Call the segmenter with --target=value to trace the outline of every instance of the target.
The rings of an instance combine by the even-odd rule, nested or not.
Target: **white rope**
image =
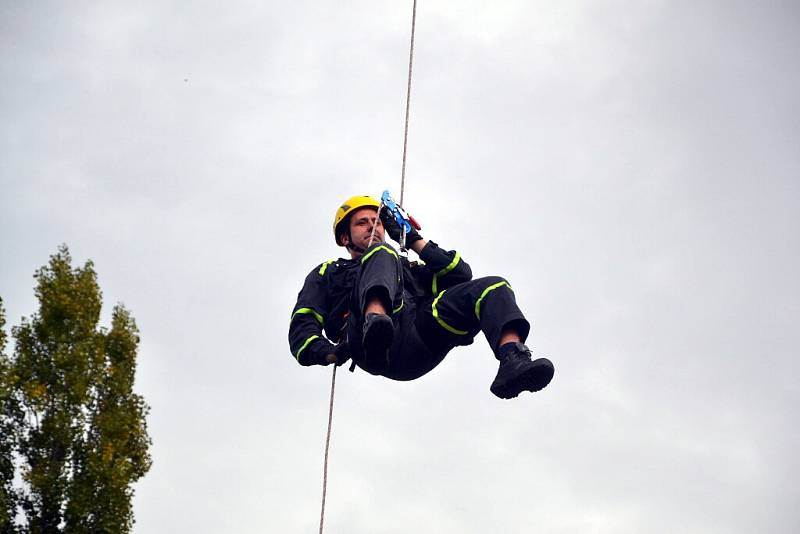
[[[382,201],[381,202],[377,211],[376,216],[376,222],[373,224],[371,232],[370,239],[368,243],[368,248],[371,246],[374,240],[375,233],[377,226],[377,221],[379,220],[380,214],[381,211],[384,205]]]
[[[329,450],[330,441],[332,426],[332,420],[335,385],[337,366],[334,364],[332,376],[330,397],[328,423],[328,427],[326,439],[324,461],[323,490],[319,534],[323,534],[324,515],[326,499],[327,479],[327,474]]]
[[[414,0],[413,4],[411,38],[410,41],[409,62],[407,84],[404,137],[402,162],[401,181],[400,199],[399,203],[401,207],[403,206],[405,177],[407,150],[407,146],[409,121],[412,75],[414,47],[416,12],[417,1]]]
[[[407,151],[412,73],[414,46],[417,0],[413,0],[413,4],[409,59],[405,116],[404,137],[401,176],[400,199],[399,205],[403,206]],[[319,534],[323,534],[324,518],[327,489],[327,477],[329,450],[332,425],[333,406],[337,366],[334,364],[332,375],[329,409],[328,426],[325,445],[322,499],[320,521]],[[383,205],[382,201],[376,214],[376,221],[373,225],[367,249],[372,245],[378,220]],[[400,244],[405,246],[405,231]]]

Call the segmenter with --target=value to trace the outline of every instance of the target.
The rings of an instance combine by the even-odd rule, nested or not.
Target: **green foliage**
[[[14,472],[14,453],[16,441],[16,430],[21,420],[21,413],[15,401],[12,390],[11,364],[5,353],[7,338],[5,330],[5,312],[2,299],[0,297],[0,534],[9,534],[17,532],[14,521],[18,504],[18,496],[13,486]]]
[[[82,450],[76,455],[74,481],[70,489],[66,512],[67,526],[64,532],[113,532],[130,530],[133,518],[131,504],[133,493],[129,482],[143,477],[149,469],[151,462],[148,452],[149,443],[145,423],[148,408],[142,397],[132,392],[135,372],[135,358],[139,337],[135,323],[127,310],[119,306],[114,309],[111,331],[105,335],[102,379],[97,385],[89,412],[89,431],[86,435]]]
[[[20,460],[24,490],[14,497],[26,516],[25,533],[129,532],[133,523],[132,484],[147,473],[151,463],[146,422],[148,408],[142,397],[133,392],[139,336],[135,321],[121,304],[114,308],[111,331],[98,328],[102,299],[93,265],[90,261],[81,268],[73,268],[68,249],[63,245],[47,265],[36,272],[39,312],[12,330],[16,342],[14,356],[7,364],[6,380],[15,411],[14,422],[15,450]]]

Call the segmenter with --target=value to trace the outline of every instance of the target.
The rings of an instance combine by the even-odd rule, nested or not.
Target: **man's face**
[[[384,241],[384,229],[381,221],[377,217],[377,212],[376,208],[366,207],[355,211],[350,218],[349,225],[350,236],[344,235],[342,240],[345,245],[349,243],[364,249],[368,248],[373,227],[375,225],[375,231],[373,243]],[[353,257],[360,255],[351,250]]]

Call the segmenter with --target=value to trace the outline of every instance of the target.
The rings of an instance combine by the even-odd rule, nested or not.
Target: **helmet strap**
[[[357,252],[357,253],[362,254],[367,250],[359,246],[355,245],[351,243],[348,243],[345,247],[346,249]]]
[[[348,250],[352,250],[361,254],[362,254],[367,250],[363,248],[362,247],[350,244],[349,244],[344,247],[348,249]]]
[[[354,251],[360,254],[362,254],[367,250],[352,243],[352,238],[349,229],[348,229],[346,234],[349,242],[344,246],[347,250]]]

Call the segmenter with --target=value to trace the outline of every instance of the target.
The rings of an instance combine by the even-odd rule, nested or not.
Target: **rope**
[[[334,364],[332,376],[330,398],[328,422],[328,426],[325,446],[324,465],[323,485],[321,515],[320,520],[319,534],[323,534],[324,513],[325,509],[327,482],[327,474],[329,450],[330,441],[332,426],[333,404],[334,399],[335,383],[337,366]]]
[[[403,149],[400,194],[400,206],[403,205],[407,151],[412,74],[416,16],[417,0],[413,0],[412,18],[407,85]],[[322,498],[320,521],[319,534],[323,534],[324,517],[327,489],[327,480],[329,449],[332,426],[332,421],[335,385],[337,365],[334,364],[332,375],[329,407],[328,426],[325,445]],[[368,248],[372,244],[374,237],[377,224],[374,224],[372,229]],[[376,219],[380,216],[380,212],[383,206],[382,202],[376,215]]]
[[[409,120],[412,75],[414,44],[416,14],[417,0],[413,0],[412,22],[410,44],[409,61],[407,85],[407,91],[405,117],[404,139],[403,148],[400,199],[399,204],[403,207],[405,177]]]
[[[380,213],[384,205],[382,200],[381,202],[376,213],[376,223],[374,224],[373,224],[371,232],[370,239],[368,243],[368,249],[372,244],[374,239],[375,233],[376,227],[377,229],[377,221],[380,217]]]

